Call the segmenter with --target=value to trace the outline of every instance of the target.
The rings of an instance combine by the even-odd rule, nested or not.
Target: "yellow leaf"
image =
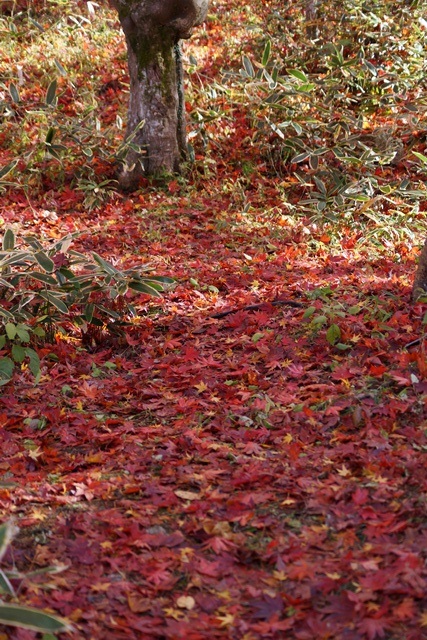
[[[216,616],[220,623],[220,627],[227,627],[233,624],[234,620],[234,616],[231,614],[225,613],[227,614],[225,614],[221,616]]]
[[[166,617],[171,617],[176,620],[184,619],[185,615],[181,610],[170,608],[166,608],[162,610],[164,611]]]
[[[338,475],[339,475],[342,477],[346,477],[350,475],[351,475],[351,473],[347,467],[343,464],[341,468],[337,470]]]
[[[40,510],[36,508],[34,508],[32,512],[30,514],[31,517],[36,520],[43,521],[46,519],[47,515],[43,512]]]
[[[108,590],[108,589],[111,585],[111,583],[107,582],[105,583],[97,583],[93,584],[90,588],[92,588],[90,589],[96,592],[104,592]]]
[[[204,381],[202,381],[198,384],[193,386],[198,390],[198,393],[201,393],[207,390],[208,388]]]
[[[427,611],[425,611],[421,614],[420,619],[420,626],[423,627],[427,627]]]

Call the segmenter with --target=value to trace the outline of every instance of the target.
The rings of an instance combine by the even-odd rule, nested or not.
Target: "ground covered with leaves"
[[[208,21],[185,47],[188,76],[188,120],[194,161],[186,176],[147,182],[132,196],[115,191],[113,157],[123,135],[119,125],[125,117],[127,71],[124,47],[113,13],[85,2],[43,3],[29,16],[26,4],[4,13],[1,26],[11,59],[1,63],[4,80],[1,164],[12,169],[4,178],[0,223],[20,236],[33,233],[46,246],[75,231],[74,247],[85,255],[94,252],[118,267],[151,264],[156,274],[174,277],[176,284],[159,299],[135,292],[131,299],[137,314],[111,334],[100,326],[73,326],[72,317],[55,308],[52,342],[35,337],[31,344],[41,361],[37,385],[26,357],[16,357],[13,376],[0,395],[0,515],[3,522],[12,516],[21,530],[4,564],[26,571],[61,564],[63,571],[16,583],[19,603],[55,612],[72,623],[74,630],[63,639],[147,640],[174,639],[418,640],[427,637],[427,477],[427,363],[424,339],[426,304],[410,304],[411,285],[425,221],[426,121],[421,89],[427,25],[414,8],[393,11],[388,2],[349,11],[346,41],[336,16],[341,3],[331,2],[307,25],[302,4],[262,3],[251,6],[238,0],[214,3]],[[1,627],[0,639],[25,640],[36,637],[33,631]]]

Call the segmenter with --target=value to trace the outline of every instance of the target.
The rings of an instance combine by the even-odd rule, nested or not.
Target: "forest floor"
[[[74,640],[282,639],[313,640],[419,640],[427,637],[427,362],[423,339],[411,349],[407,344],[423,336],[425,303],[410,304],[411,283],[422,235],[374,234],[379,224],[366,216],[366,234],[357,226],[342,224],[338,232],[298,208],[303,189],[291,174],[272,172],[253,140],[248,116],[237,107],[205,128],[221,127],[222,135],[211,135],[204,151],[200,143],[188,181],[178,178],[163,185],[148,182],[132,196],[111,192],[99,206],[89,207],[84,191],[48,179],[34,192],[11,188],[1,197],[1,225],[51,241],[79,230],[74,248],[87,253],[94,251],[115,264],[152,264],[157,274],[174,277],[177,285],[158,299],[135,295],[138,316],[126,331],[126,340],[57,334],[54,343],[40,346],[41,376],[37,385],[24,364],[0,395],[0,519],[13,517],[20,530],[7,559],[24,572],[63,563],[63,572],[29,579],[19,586],[19,602],[55,612],[71,622],[75,631],[60,636]],[[228,47],[241,48],[247,18],[237,2],[231,20],[235,33],[213,18],[186,46],[204,71],[190,76],[194,82],[213,82],[226,63]],[[119,102],[126,102],[119,80],[126,76],[124,45],[117,35],[117,49],[109,52],[114,73],[106,73],[101,98],[107,119],[113,120]],[[0,627],[0,639],[26,640],[37,636],[33,631]],[[400,165],[380,167],[376,175],[408,174],[412,167],[404,160]],[[108,179],[108,167],[100,162],[99,173]],[[220,318],[211,317],[228,309],[235,312]]]

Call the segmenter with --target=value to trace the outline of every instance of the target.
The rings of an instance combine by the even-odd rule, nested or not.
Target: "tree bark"
[[[132,190],[138,187],[141,177],[166,172],[177,172],[186,149],[185,126],[185,110],[182,79],[183,73],[179,45],[179,39],[190,37],[193,26],[202,22],[206,16],[209,0],[113,0],[126,38],[130,79],[130,96],[126,137],[128,149],[123,168],[119,176],[119,182],[122,188]]]
[[[415,302],[418,297],[423,294],[426,295],[427,291],[427,240],[423,247],[420,255],[417,269],[414,281],[412,292],[412,301]]]

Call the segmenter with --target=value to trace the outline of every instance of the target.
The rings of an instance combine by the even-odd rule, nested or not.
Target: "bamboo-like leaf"
[[[18,160],[15,160],[6,165],[1,169],[0,170],[0,180],[4,178],[7,175],[15,168],[18,163]]]
[[[129,287],[134,290],[139,292],[148,294],[155,297],[161,297],[161,294],[155,289],[151,286],[142,282],[136,281],[130,281],[129,283]]]
[[[271,50],[271,42],[269,39],[266,43],[263,54],[262,59],[262,65],[265,66],[268,64],[270,58]]]
[[[49,302],[60,311],[63,313],[68,313],[68,306],[58,297],[48,292],[40,292],[39,295],[44,299]]]
[[[304,83],[308,83],[309,81],[306,75],[301,70],[295,69],[288,69],[288,74],[303,82]]]
[[[14,249],[15,245],[15,234],[11,228],[8,228],[5,232],[3,239],[2,246],[3,250],[8,251],[10,251]]]
[[[110,275],[116,275],[118,272],[118,270],[96,253],[92,251],[92,255],[94,260],[104,271]]]
[[[245,71],[248,77],[253,78],[255,77],[255,72],[251,61],[246,55],[242,55],[242,59]]]
[[[51,614],[29,607],[18,605],[0,604],[0,623],[12,626],[24,628],[38,632],[55,633],[68,631],[72,631],[72,626],[66,620]]]
[[[20,97],[18,89],[15,84],[11,82],[9,86],[9,92],[13,101],[13,102],[18,103],[20,102]]]
[[[3,593],[13,597],[17,596],[16,595],[15,591],[7,575],[0,569],[0,593]]]
[[[55,78],[50,84],[47,90],[45,99],[45,103],[50,106],[55,106],[56,102],[57,80]]]
[[[34,257],[38,263],[46,272],[51,273],[55,270],[55,265],[53,261],[48,257],[46,253],[42,251],[39,251],[34,254]]]

